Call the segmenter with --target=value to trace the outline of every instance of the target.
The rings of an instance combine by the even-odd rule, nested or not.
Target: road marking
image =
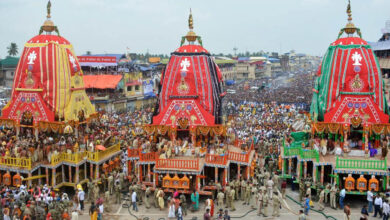
[[[118,215],[120,212],[123,206],[124,203],[125,205],[126,201],[125,199],[120,206],[118,210],[115,214],[116,215]]]

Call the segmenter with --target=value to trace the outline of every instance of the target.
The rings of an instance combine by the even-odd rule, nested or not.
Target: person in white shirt
[[[77,210],[73,210],[71,216],[71,220],[78,220],[79,219],[78,216],[79,218]]]
[[[383,208],[382,212],[383,216],[383,220],[388,220],[389,218],[390,211],[390,207],[388,203],[387,199],[385,199],[382,206]]]
[[[133,191],[131,197],[131,199],[133,207],[133,211],[134,211],[138,212],[137,203],[137,195],[136,191]]]
[[[267,192],[269,196],[269,198],[272,198],[273,192],[273,190],[274,182],[273,182],[271,177],[270,176],[269,181],[268,179],[266,186],[267,184]]]
[[[102,202],[98,207],[99,208],[99,212],[102,216],[104,212],[104,207]]]
[[[379,214],[382,219],[382,215],[381,210],[383,204],[382,203],[382,198],[377,194],[374,201],[374,206],[375,212],[373,217],[377,217],[378,212]]]
[[[78,196],[78,198],[80,206],[80,210],[82,211],[84,210],[84,206],[85,192],[81,189],[79,189]]]
[[[372,213],[373,211],[373,196],[374,196],[372,191],[371,189],[368,191],[367,192],[368,209],[368,213]]]
[[[341,209],[344,209],[344,200],[346,195],[346,191],[344,187],[340,192],[339,195],[340,196],[339,200],[339,204]]]

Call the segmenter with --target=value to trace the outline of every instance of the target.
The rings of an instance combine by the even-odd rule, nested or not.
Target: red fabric
[[[85,88],[106,89],[115,89],[122,78],[122,75],[85,75],[83,76]]]
[[[170,125],[176,127],[177,120],[180,118],[187,118],[190,126],[192,125],[196,126],[197,125],[214,125],[214,116],[207,112],[194,100],[187,99],[185,100],[172,100],[169,106],[165,108],[161,113],[153,118],[153,124],[164,125]],[[195,120],[191,121],[192,116],[195,116],[197,118]],[[174,115],[174,121],[173,118]]]
[[[46,103],[41,96],[40,92],[21,92],[15,91],[12,97],[14,97],[10,103],[9,107],[2,110],[3,117],[9,119],[13,119],[19,121],[21,120],[22,115],[21,113],[25,111],[29,111],[33,113],[34,122],[39,121],[54,121],[55,117],[54,112],[47,107]]]
[[[330,69],[333,75],[329,73],[330,81],[326,111],[324,118],[325,122],[351,123],[348,118],[346,122],[345,116],[348,114],[349,118],[356,117],[364,119],[363,123],[388,123],[389,118],[381,107],[384,106],[383,99],[383,90],[382,77],[379,73],[380,71],[377,67],[376,59],[371,49],[362,47],[354,48],[345,48],[337,47],[339,45],[367,45],[367,42],[360,38],[354,37],[349,37],[336,40],[332,45],[336,46]],[[354,83],[358,81],[362,83],[357,89]],[[355,57],[360,57],[360,61],[356,61]],[[344,71],[345,77],[343,84]],[[373,93],[372,95],[367,93]]]
[[[201,46],[199,45],[184,45],[179,48],[175,50],[175,52],[186,53],[209,53],[208,51]]]
[[[189,123],[188,126],[207,125],[215,125],[215,109],[220,97],[220,91],[217,89],[218,83],[222,81],[222,76],[221,72],[206,49],[199,45],[184,45],[179,48],[172,54],[165,70],[162,74],[161,82],[162,88],[159,97],[159,114],[153,117],[153,125],[168,125],[176,127],[179,119],[187,119]]]
[[[52,35],[39,35],[30,39],[24,48],[16,69],[10,104],[2,110],[2,117],[4,118],[20,120],[23,113],[27,110],[33,111],[34,122],[41,121],[54,121],[54,112],[64,110],[70,99],[69,92],[71,88],[70,75],[78,74],[82,75],[76,56],[73,54],[72,47],[66,39],[60,36]],[[27,88],[32,91],[19,91]],[[60,48],[59,45],[66,45],[66,47]]]

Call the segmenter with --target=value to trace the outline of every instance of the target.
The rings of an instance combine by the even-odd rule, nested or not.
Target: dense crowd
[[[267,86],[260,87],[265,84],[261,81],[247,82],[236,86],[237,93],[227,95],[224,99],[225,118],[228,128],[226,137],[209,137],[200,135],[194,140],[190,137],[179,137],[175,140],[165,137],[159,137],[156,141],[146,134],[141,135],[140,124],[150,122],[153,110],[149,108],[139,111],[120,113],[105,113],[101,120],[82,127],[75,133],[58,135],[53,132],[43,132],[37,133],[32,129],[24,127],[19,136],[11,129],[3,128],[0,134],[1,144],[0,151],[3,156],[26,158],[32,158],[33,163],[50,163],[51,157],[61,152],[98,151],[97,146],[102,145],[107,147],[120,142],[123,149],[132,148],[141,149],[143,153],[152,152],[157,152],[160,158],[167,158],[189,156],[203,157],[207,153],[220,155],[238,145],[232,140],[239,139],[244,143],[253,141],[257,154],[257,167],[255,175],[247,181],[232,178],[229,185],[224,190],[217,185],[218,190],[213,196],[220,211],[214,213],[214,206],[210,200],[205,200],[206,214],[213,215],[221,219],[229,213],[222,210],[225,204],[230,210],[235,210],[233,201],[242,199],[248,205],[259,208],[259,215],[267,215],[266,203],[273,204],[274,210],[273,215],[278,216],[282,200],[277,191],[285,192],[286,184],[280,180],[276,173],[277,167],[277,160],[283,138],[292,131],[291,126],[309,100],[296,98],[300,96],[307,97],[309,92],[301,88],[311,87],[306,84],[307,76],[302,76],[298,79],[288,79],[283,86],[276,80],[269,81]],[[105,211],[110,210],[111,195],[115,195],[115,202],[119,203],[123,200],[122,191],[128,191],[129,201],[135,211],[139,210],[137,206],[143,200],[148,209],[154,203],[156,207],[161,209],[168,208],[169,217],[186,214],[187,202],[191,201],[191,209],[199,210],[199,194],[195,191],[191,194],[190,198],[174,193],[166,195],[162,189],[154,189],[154,195],[149,186],[143,189],[140,185],[136,174],[127,177],[127,165],[123,156],[121,169],[111,173],[102,173],[100,185],[94,180],[87,184],[87,195],[84,196],[84,189],[80,188],[74,193],[73,200],[66,194],[58,192],[45,186],[36,186],[32,188],[27,188],[23,185],[17,188],[3,187],[2,194],[2,206],[5,219],[28,219],[70,219],[83,211],[85,199],[91,202],[90,213],[93,219],[99,219]],[[250,87],[257,86],[262,89],[254,92],[242,90],[241,86]],[[241,151],[248,151],[248,144],[242,146]]]
[[[306,74],[302,74],[296,75],[292,78],[286,76],[273,79],[261,79],[250,81],[245,81],[238,84],[226,87],[225,89],[234,90],[234,93],[227,93],[226,98],[227,100],[232,101],[236,104],[244,102],[273,103],[272,102],[282,103],[289,104],[303,104],[310,105],[311,101],[313,84],[313,77],[311,72]]]

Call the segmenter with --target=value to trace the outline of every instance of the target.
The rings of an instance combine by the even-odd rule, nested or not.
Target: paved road
[[[139,212],[133,212],[137,217],[141,219],[147,217],[151,220],[158,220],[163,219],[167,220],[168,209],[161,211],[155,208],[147,209],[143,206],[139,206]],[[293,213],[285,208],[280,209],[280,217],[261,217],[257,216],[257,210],[254,210],[244,217],[238,219],[252,220],[256,219],[274,219],[289,220],[298,219],[298,216]],[[111,220],[120,220],[137,219],[130,215],[128,208],[123,208],[119,205],[112,204],[113,212],[104,215],[104,219]],[[364,202],[364,198],[350,197],[349,199],[347,195],[346,202],[350,203],[352,212],[351,220],[359,219],[360,215],[360,211],[361,207]],[[235,205],[237,210],[233,212],[230,212],[231,217],[240,217],[246,213],[251,210],[249,206],[243,206],[241,201],[236,201]],[[326,207],[324,214],[332,216],[339,220],[343,220],[343,214],[341,210],[336,210]],[[190,220],[194,217],[197,217],[197,219],[203,219],[204,204],[202,202],[200,205],[200,211],[193,213],[189,212],[188,215],[183,218],[186,220]],[[309,214],[308,219],[315,220],[325,220],[326,218],[322,215],[318,213],[311,211]],[[286,201],[288,205],[292,211],[297,213],[301,207],[295,203],[288,199]],[[81,220],[86,220],[91,218],[85,213],[78,218]],[[287,193],[294,198],[297,198],[298,196],[297,192],[291,192],[291,191]],[[272,205],[268,207],[268,212],[270,216],[272,213]],[[370,219],[380,219],[371,217]],[[85,205],[88,209],[89,204]]]

